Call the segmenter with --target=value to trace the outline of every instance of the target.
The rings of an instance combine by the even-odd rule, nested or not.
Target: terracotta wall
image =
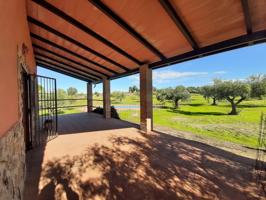
[[[29,32],[28,24],[26,18],[26,0],[0,0],[0,7],[1,10],[0,15],[0,80],[0,137],[4,135],[11,126],[18,121],[18,94],[17,71],[17,47],[22,45],[23,43],[27,46],[29,51],[26,55],[26,62],[29,67],[30,73],[35,73],[36,69],[35,64]]]

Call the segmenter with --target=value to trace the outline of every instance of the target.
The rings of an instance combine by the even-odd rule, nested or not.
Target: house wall
[[[18,49],[23,43],[27,46],[28,50],[26,57],[26,63],[30,72],[31,73],[35,73],[36,70],[29,32],[28,24],[26,18],[26,4],[25,0],[10,0],[6,1],[0,1],[0,6],[1,10],[0,15],[0,25],[1,29],[0,34],[0,137],[4,135],[9,129],[12,126],[18,121],[19,117],[18,91],[17,64],[17,53]]]
[[[29,32],[28,24],[26,18],[26,4],[25,0],[4,0],[0,2],[1,13],[0,11],[0,25],[1,29],[0,34],[0,199],[10,200],[11,199],[22,199],[23,197],[24,182],[25,176],[25,153],[24,132],[22,124],[22,102],[21,95],[22,95],[20,71],[24,68],[28,72],[32,74],[36,73],[36,69]]]

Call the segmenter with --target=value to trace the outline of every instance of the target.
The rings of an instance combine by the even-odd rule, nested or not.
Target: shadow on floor
[[[26,200],[31,198],[33,199],[38,196],[39,188],[38,186],[41,178],[42,169],[42,165],[44,156],[44,153],[46,145],[44,144],[41,145],[31,150],[26,153],[26,176],[24,192],[24,198],[22,198]],[[34,163],[34,165],[30,164],[33,163]]]
[[[62,195],[65,195],[66,199],[117,199],[126,200],[158,199],[162,200],[181,199],[249,199],[259,199],[258,195],[259,191],[253,178],[252,169],[255,160],[242,157],[208,145],[172,136],[159,132],[149,135],[142,135],[141,138],[135,138],[124,136],[115,136],[109,138],[110,145],[95,144],[87,147],[83,154],[72,156],[65,156],[48,161],[43,167],[42,174],[43,186],[38,196],[34,199],[55,199],[54,196],[62,199]]]

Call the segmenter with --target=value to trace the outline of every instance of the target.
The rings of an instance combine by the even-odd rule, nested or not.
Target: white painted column
[[[140,130],[146,133],[152,131],[153,127],[153,113],[152,103],[153,105],[152,98],[152,71],[149,67],[148,65],[144,65],[142,66],[141,66],[139,72],[140,70]]]

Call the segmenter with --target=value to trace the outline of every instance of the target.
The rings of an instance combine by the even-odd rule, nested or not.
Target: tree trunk
[[[175,102],[175,109],[179,108],[179,100],[175,100],[174,104]]]
[[[216,100],[216,98],[213,98],[213,102],[212,105],[217,105]]]
[[[235,103],[234,102],[230,102],[231,104],[232,109],[230,113],[228,114],[231,115],[237,115],[238,114],[236,108],[237,107]]]

